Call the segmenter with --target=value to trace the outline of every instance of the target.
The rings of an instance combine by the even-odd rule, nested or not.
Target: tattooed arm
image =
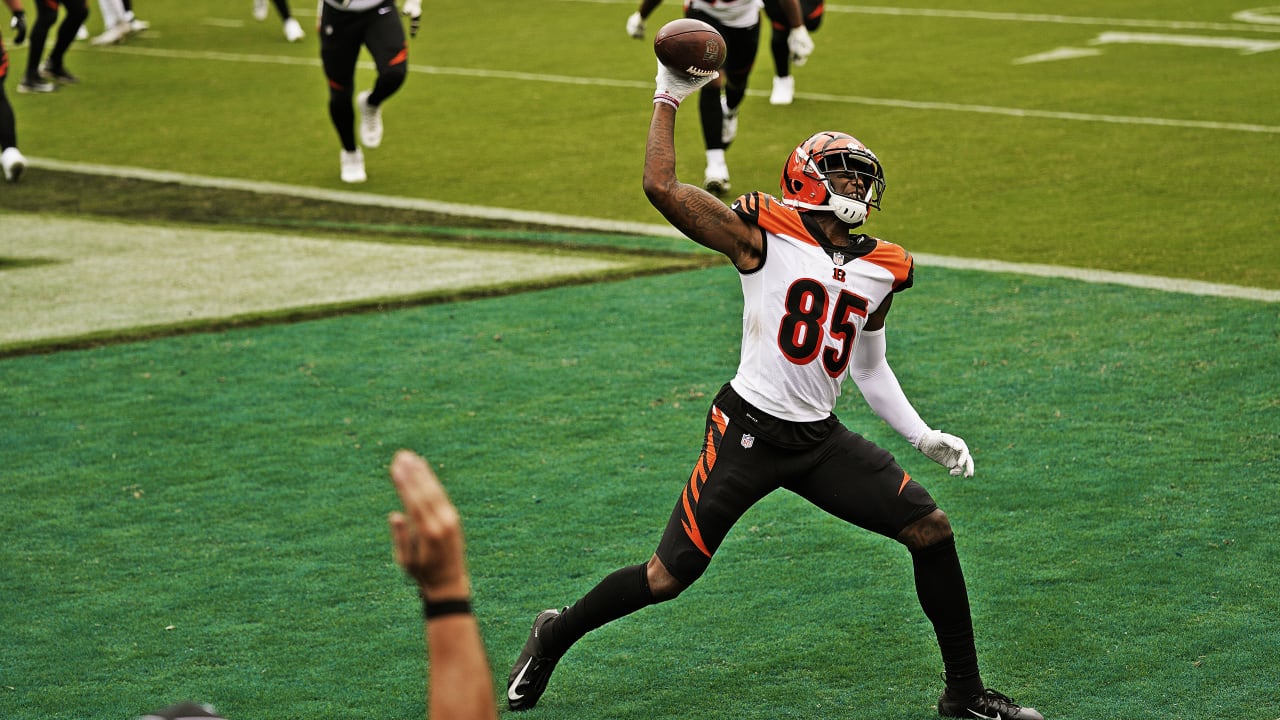
[[[761,260],[762,250],[762,231],[745,221],[716,197],[696,186],[680,182],[675,173],[675,142],[674,133],[676,109],[665,103],[655,102],[647,143],[643,187],[650,202],[674,227],[699,244],[726,255],[740,271],[756,270]]]

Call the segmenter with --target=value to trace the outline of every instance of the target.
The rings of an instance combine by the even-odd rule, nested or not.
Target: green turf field
[[[342,187],[308,3],[293,3],[309,37],[290,46],[275,19],[254,23],[248,2],[138,0],[151,31],[119,47],[74,46],[67,63],[85,82],[49,96],[16,95],[26,49],[10,47],[9,90],[30,169],[20,184],[0,184],[0,316],[24,327],[0,345],[0,510],[0,719],[126,718],[182,698],[213,702],[229,719],[422,717],[424,665],[419,607],[391,558],[384,518],[396,503],[384,470],[395,448],[412,447],[432,459],[466,519],[476,607],[500,687],[537,610],[572,602],[608,571],[647,559],[696,456],[707,403],[736,366],[741,294],[730,268],[667,233],[639,190],[653,56],[622,30],[634,3],[562,0],[428,3],[407,86],[385,109],[385,145],[366,154],[370,183]],[[850,394],[839,410],[847,424],[890,449],[951,515],[969,583],[985,680],[1055,719],[1280,717],[1280,543],[1280,303],[923,264],[891,317],[890,354],[903,385],[926,419],[970,442],[978,474],[958,481],[916,453]],[[774,188],[785,152],[815,129],[845,128],[871,145],[886,164],[890,188],[870,230],[926,255],[1118,272],[1280,290],[1276,192],[1280,105],[1280,23],[1231,3],[1083,2],[1048,9],[1038,2],[938,0],[910,5],[830,5],[792,107],[768,106],[769,62],[761,55],[730,162],[735,189]],[[941,665],[901,547],[826,518],[793,496],[764,500],[733,530],[707,576],[680,598],[599,630],[568,653],[531,718],[934,718]],[[294,240],[375,251],[471,251],[499,277],[444,290],[371,291],[352,301],[276,301],[270,308],[172,322],[117,311],[138,295],[111,272],[85,272],[87,240],[110,233],[116,243],[174,237],[171,253],[213,258],[248,236],[296,252]],[[41,323],[67,299],[14,292],[30,274],[59,270],[116,322],[54,335]],[[603,264],[525,283],[511,269],[544,256]],[[696,112],[681,113],[681,175],[701,179]],[[314,283],[329,288],[357,264],[345,259]],[[649,33],[680,12],[672,0],[650,22]],[[175,279],[215,272],[174,262]]]

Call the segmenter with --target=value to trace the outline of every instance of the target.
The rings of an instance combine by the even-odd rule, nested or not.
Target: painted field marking
[[[1242,21],[1235,23],[1161,20],[1137,18],[1107,18],[1034,13],[1017,13],[953,10],[941,9],[835,5],[827,3],[826,12],[918,17],[930,17],[989,21],[1075,25],[1102,25],[1116,27],[1134,27],[1177,30],[1199,30],[1241,32],[1280,32],[1280,27],[1270,27],[1255,18],[1265,13],[1258,11],[1244,11],[1233,16]]]
[[[1280,6],[1240,11],[1231,15],[1238,23],[1161,20],[1137,18],[1105,18],[1037,13],[1022,13],[851,5],[825,3],[827,13],[838,13],[917,17],[929,17],[989,21],[1081,25],[1098,25],[1190,30],[1280,32],[1280,27],[1254,27],[1252,23],[1272,25],[1280,24]],[[635,0],[559,0],[566,2],[612,5],[635,6]]]
[[[1280,40],[1259,40],[1233,37],[1121,32],[1103,32],[1090,42],[1091,45],[1116,44],[1133,44],[1166,45],[1185,47],[1217,48],[1237,50],[1243,55],[1272,51],[1280,48]]]
[[[1174,30],[1199,30],[1272,33],[1280,31],[1280,7],[1260,8],[1236,12],[1232,16],[1237,23],[1159,20],[1136,18],[1105,18],[1036,13],[1022,13],[826,4],[825,12],[893,16],[942,18],[984,21],[1078,25],[1093,25]],[[1089,44],[1132,43],[1179,45],[1190,47],[1224,47],[1240,49],[1243,55],[1280,49],[1280,42],[1257,41],[1241,38],[1214,38],[1199,36],[1181,36],[1135,33],[1104,33]],[[1102,52],[1085,48],[1061,47],[1053,50],[1015,59],[1012,64],[1025,64],[1097,56]],[[632,0],[565,0],[573,2],[587,2],[595,4],[634,4]]]
[[[293,233],[227,230],[5,213],[0,238],[0,256],[40,261],[0,272],[0,347],[73,341],[91,334],[154,330],[250,319],[291,311],[304,313],[440,296],[455,297],[477,289],[506,287],[514,279],[529,285],[625,271],[638,263],[624,255],[603,256],[541,248],[504,246],[501,250],[316,239]],[[519,263],[518,277],[500,270]]]
[[[1053,50],[1013,59],[1012,64],[1017,65],[1073,59],[1098,56],[1103,54],[1102,50],[1090,48],[1060,47]]]
[[[810,100],[897,108],[1000,115],[1013,117],[1152,126],[1253,133],[1280,134],[1280,126],[1245,123],[1204,121],[1035,110],[1004,107],[814,93],[797,93],[797,97]],[[478,69],[425,66],[410,66],[410,72],[434,75],[467,77],[623,88],[651,89],[652,81],[636,81]],[[284,56],[195,51],[162,50],[109,45],[99,51],[183,60],[207,60],[320,67],[319,60]],[[769,91],[748,89],[749,96],[768,97]],[[359,64],[362,69],[374,70],[373,63],[366,61]]]
[[[471,218],[494,219],[564,228],[677,238],[685,237],[669,225],[629,222],[452,203],[429,200],[238,179],[201,176],[174,172],[28,158],[30,165],[64,171],[180,184],[198,187],[220,188],[267,194],[276,194],[335,202],[413,210]],[[1212,283],[1174,278],[1046,265],[913,253],[919,265],[1071,279],[1085,282],[1111,284],[1204,296],[1244,299],[1266,302],[1280,302],[1280,290]]]
[[[1260,40],[1247,38],[1193,35],[1177,35],[1111,31],[1101,33],[1087,44],[1094,46],[1120,44],[1151,45],[1162,45],[1195,48],[1208,48],[1237,50],[1240,55],[1250,55],[1280,49],[1280,40]],[[1070,59],[1100,55],[1102,51],[1094,49],[1066,47],[1060,47],[1055,50],[1015,59],[1012,64],[1021,64]]]

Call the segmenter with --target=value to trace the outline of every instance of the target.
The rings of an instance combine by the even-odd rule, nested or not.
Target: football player
[[[10,64],[2,33],[0,33],[0,168],[6,181],[18,181],[26,168],[26,159],[17,147],[16,122],[12,106],[5,92],[4,84]],[[14,43],[19,46],[26,38],[27,28],[24,10],[20,0],[3,0],[13,15],[9,25],[15,30]]]
[[[89,14],[87,0],[42,0],[35,3],[37,14],[36,19],[30,30],[28,60],[23,80],[17,85],[20,93],[47,93],[55,91],[59,84],[74,84],[79,82],[78,78],[67,70],[64,60],[66,53]],[[45,45],[50,31],[57,22],[59,5],[66,7],[66,13],[58,28],[54,45],[47,58],[42,61]]]
[[[770,96],[770,105],[790,105],[794,98],[794,77],[791,72],[793,54],[789,47],[789,39],[792,31],[789,18],[778,0],[764,0],[764,10],[771,24],[770,50],[775,71]],[[816,32],[821,24],[825,9],[824,0],[800,0],[801,11],[803,18],[804,28],[810,33]],[[794,65],[803,65],[805,61],[801,60]]]
[[[116,44],[131,36],[149,29],[150,23],[136,17],[133,11],[131,0],[98,0],[98,5],[104,28],[103,32],[91,40],[91,44],[99,46]]]
[[[395,0],[321,0],[318,24],[322,64],[329,88],[328,110],[342,147],[340,157],[341,181],[349,183],[365,182],[367,178],[362,150],[356,143],[353,103],[360,115],[360,137],[363,147],[376,148],[381,144],[383,133],[381,105],[403,85],[407,76],[408,50],[404,28],[396,12]],[[367,47],[376,65],[377,75],[373,88],[355,95],[355,71],[361,47]],[[416,36],[421,19],[421,0],[404,0],[403,12],[409,19],[411,36]]]
[[[935,633],[943,661],[945,686],[936,708],[942,716],[1043,720],[1042,714],[984,686],[979,670],[967,591],[949,519],[921,484],[909,476],[888,451],[846,428],[833,412],[843,382],[850,377],[875,413],[927,457],[957,476],[971,477],[975,466],[965,440],[930,427],[911,405],[886,359],[886,321],[895,295],[913,286],[913,258],[904,248],[857,231],[880,206],[886,183],[878,157],[856,138],[841,132],[819,132],[800,143],[787,158],[781,178],[782,199],[758,191],[740,196],[729,208],[699,187],[680,182],[676,176],[675,127],[678,106],[708,81],[659,66],[643,176],[643,188],[652,205],[688,238],[727,257],[737,271],[744,298],[741,355],[736,375],[722,387],[709,409],[699,459],[682,489],[653,555],[647,561],[613,571],[571,606],[540,612],[508,678],[508,704],[513,711],[535,707],[560,657],[590,631],[655,603],[673,600],[702,576],[729,530],[753,504],[778,489],[791,491],[837,519],[900,542],[910,553],[918,600]]]
[[[706,152],[706,166],[703,185],[707,190],[720,196],[728,195],[731,187],[725,152],[737,134],[739,108],[746,95],[748,79],[754,64],[759,44],[762,0],[684,0],[684,16],[710,23],[723,37],[727,47],[725,63],[717,77],[703,88],[699,97],[701,126]],[[813,43],[803,22],[798,0],[774,0],[786,19],[788,41],[792,60],[801,65],[813,50]],[[626,29],[631,38],[644,38],[646,20],[662,0],[641,0],[638,10],[628,18]]]
[[[288,42],[297,42],[304,38],[305,34],[299,23],[292,15],[288,0],[272,0],[281,19],[284,36]],[[265,21],[269,13],[268,0],[254,0],[253,15],[258,22]]]

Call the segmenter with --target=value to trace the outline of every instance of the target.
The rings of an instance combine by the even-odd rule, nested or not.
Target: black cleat
[[[541,629],[560,615],[560,611],[553,609],[547,609],[538,614],[534,621],[528,638],[509,676],[507,694],[509,708],[513,711],[531,710],[537,703],[546,688],[548,680],[560,657],[550,657],[542,654]]]
[[[950,691],[944,691],[938,702],[938,712],[940,716],[976,720],[1044,720],[1044,716],[1033,708],[1019,706],[1008,697],[988,688],[980,694],[966,698],[956,698],[950,695]]]
[[[67,85],[78,84],[81,80],[62,66],[54,67],[47,62],[40,65],[40,72],[41,78],[49,82],[55,82],[59,84]]]
[[[51,93],[57,91],[57,85],[37,77],[38,78],[25,78],[19,82],[17,88],[19,93],[27,93],[36,94]]]

